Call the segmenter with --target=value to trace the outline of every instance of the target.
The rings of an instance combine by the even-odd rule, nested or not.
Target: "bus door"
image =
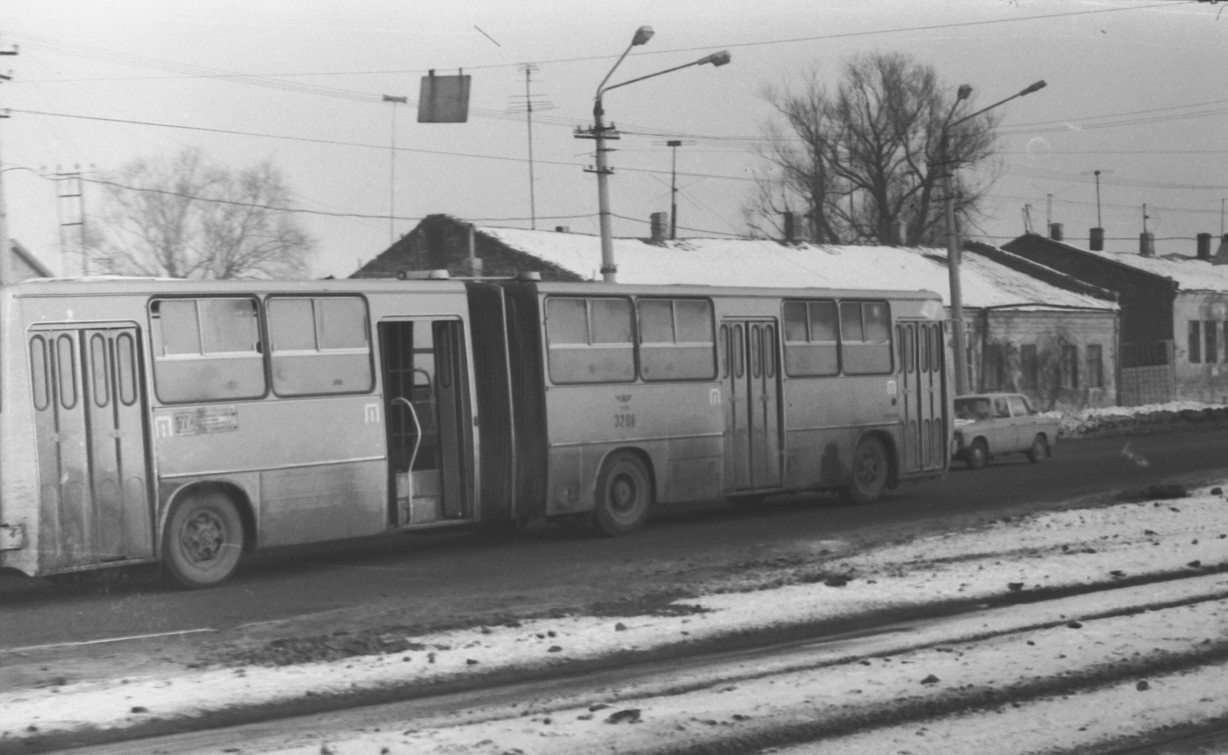
[[[944,418],[943,386],[945,354],[941,324],[930,321],[902,321],[897,324],[897,343],[900,350],[899,368],[902,385],[902,407],[904,472],[913,472],[943,468],[946,462],[947,445]]]
[[[28,339],[40,485],[39,549],[47,569],[83,567],[153,556],[154,530],[144,415],[145,394],[141,379],[139,338],[137,327],[116,327],[40,329],[32,331]]]
[[[467,394],[467,371],[462,324],[458,319],[422,319],[383,321],[378,327],[382,367],[389,470],[390,524],[395,527],[466,518],[472,514],[472,482],[467,471],[473,468],[471,412]]]
[[[720,330],[720,346],[722,353],[722,401],[725,408],[725,486],[727,490],[746,490],[776,487],[781,484],[781,465],[779,363],[776,322],[771,320],[723,319]]]

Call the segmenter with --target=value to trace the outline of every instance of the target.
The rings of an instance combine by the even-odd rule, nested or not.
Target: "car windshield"
[[[976,420],[988,419],[991,415],[991,407],[989,399],[984,397],[971,397],[969,398],[956,398],[954,404],[955,412],[957,419]]]

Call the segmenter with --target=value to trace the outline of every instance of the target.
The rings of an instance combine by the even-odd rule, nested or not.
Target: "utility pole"
[[[3,167],[2,152],[0,152],[0,286],[8,285],[11,281],[11,271],[12,245],[9,238],[3,181],[4,168]],[[0,56],[14,56],[18,54],[18,50],[15,45],[11,50],[0,50]],[[11,79],[11,75],[0,73],[0,84]],[[0,110],[0,122],[8,117],[7,112]]]
[[[676,239],[677,217],[677,201],[676,170],[677,148],[683,143],[679,140],[668,140],[667,145],[671,147],[672,155],[671,178],[671,203],[670,226],[670,240]]]
[[[533,103],[531,91],[531,74],[534,67],[530,64],[526,64],[523,69],[525,74],[525,93],[529,170],[529,178],[531,221],[531,229],[536,230],[535,189],[532,122]]]
[[[396,104],[407,104],[407,96],[392,96],[384,94],[383,101],[393,104],[392,110],[390,150],[390,203],[389,218],[390,248],[395,242],[395,182],[396,134]]]

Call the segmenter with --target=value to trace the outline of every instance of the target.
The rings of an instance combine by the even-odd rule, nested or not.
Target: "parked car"
[[[1051,455],[1052,447],[1057,441],[1059,422],[1058,417],[1037,413],[1025,395],[1011,393],[985,393],[960,396],[954,399],[954,422],[951,458],[964,461],[971,469],[982,469],[993,457],[1013,453],[1025,453],[1031,463],[1038,463]]]

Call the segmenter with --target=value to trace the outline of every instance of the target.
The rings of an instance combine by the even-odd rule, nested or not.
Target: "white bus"
[[[948,466],[949,430],[941,299],[928,292],[803,290],[445,280],[211,281],[90,279],[25,282],[0,289],[0,568],[35,577],[157,561],[183,586],[202,588],[228,578],[246,552],[264,548],[427,528],[582,518],[610,536],[638,528],[656,505],[724,497],[742,503],[789,491],[838,490],[855,502],[869,502],[900,482],[940,476]]]

